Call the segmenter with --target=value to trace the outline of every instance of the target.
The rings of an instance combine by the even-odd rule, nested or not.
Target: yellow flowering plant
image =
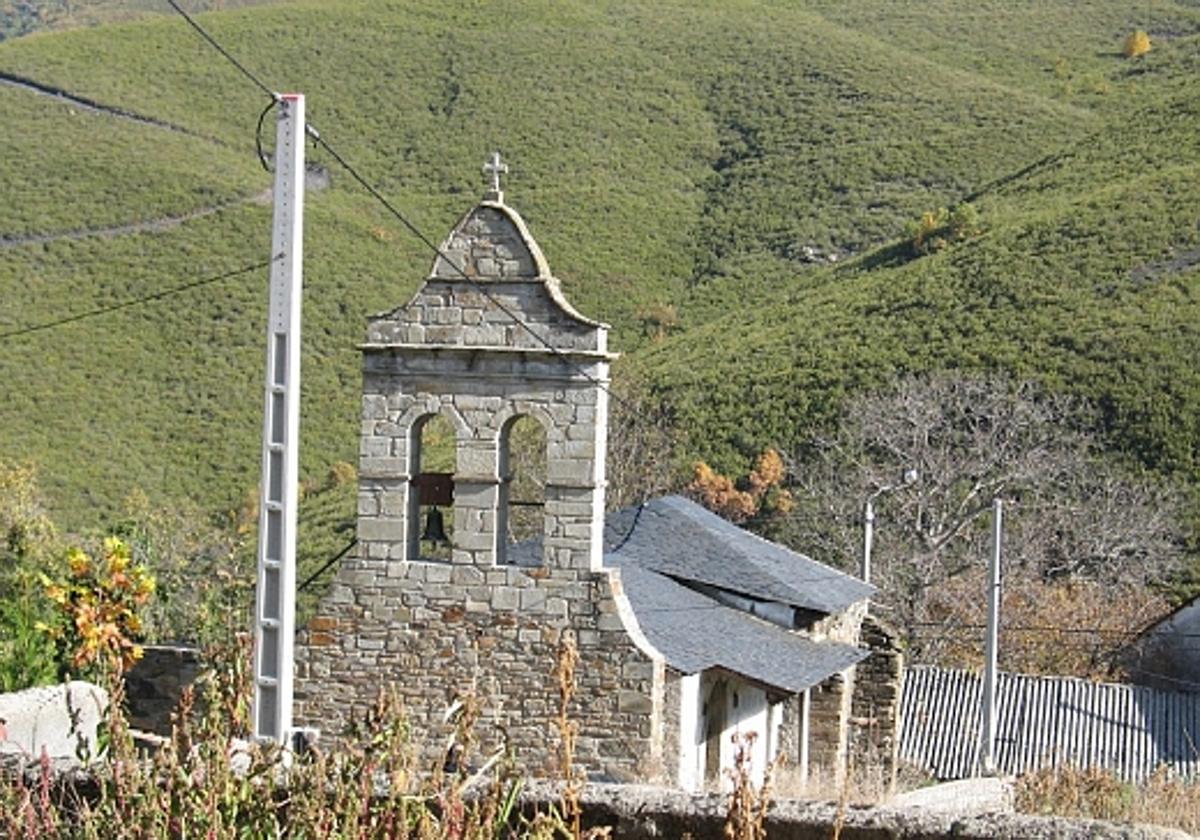
[[[77,673],[127,671],[142,655],[142,648],[136,641],[142,631],[141,611],[146,607],[155,590],[155,578],[144,565],[133,563],[130,545],[116,536],[104,540],[101,556],[97,559],[78,547],[69,550],[66,557],[66,578],[56,581],[43,574],[40,578],[44,593],[54,606],[59,620],[40,626],[57,643],[65,669]]]

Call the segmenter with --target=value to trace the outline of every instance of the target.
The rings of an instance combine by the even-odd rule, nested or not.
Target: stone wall
[[[778,732],[778,741],[777,754],[785,756],[785,767],[794,769],[800,767],[801,752],[801,721],[803,710],[803,695],[792,695],[780,701],[782,716]]]
[[[889,787],[894,784],[897,766],[904,659],[895,632],[875,616],[867,615],[861,627],[861,641],[870,651],[869,657],[857,665],[851,706],[850,735],[851,752],[856,766],[877,768],[883,772],[885,782]]]
[[[426,418],[439,414],[447,418],[457,433],[454,485],[454,563],[487,567],[497,565],[497,552],[503,548],[502,464],[508,426],[519,417],[531,417],[544,427],[547,449],[543,545],[545,562],[590,571],[600,567],[603,491],[602,462],[606,440],[607,394],[584,379],[566,361],[531,354],[489,359],[469,352],[443,351],[434,354],[384,350],[368,353],[364,361],[363,421],[360,448],[358,536],[365,559],[387,561],[408,560],[414,532],[420,527],[411,481],[420,470],[420,432]],[[607,363],[592,362],[586,368],[597,381],[607,381]]]
[[[162,735],[171,735],[171,714],[176,708],[184,688],[194,682],[200,673],[200,654],[196,648],[174,645],[148,645],[143,647],[143,656],[125,676],[125,688],[130,717],[130,724],[133,728]]]
[[[1089,840],[1187,840],[1185,832],[1156,826],[998,812],[977,814],[909,808],[784,800],[773,802],[765,820],[765,833],[773,840],[828,840],[831,836],[849,840]],[[584,829],[608,826],[619,840],[649,840],[690,837],[694,840],[725,840],[724,824],[729,805],[729,796],[714,794],[692,794],[643,786],[588,785],[582,795]],[[527,815],[538,807],[544,809],[557,801],[558,786],[533,782],[525,787],[522,797]]]
[[[559,738],[553,723],[559,707],[558,686],[553,676],[563,632],[575,634],[580,657],[576,670],[577,694],[568,716],[579,725],[576,762],[594,779],[626,780],[640,778],[662,767],[664,680],[663,664],[638,648],[625,630],[612,573],[567,570],[469,567],[423,563],[391,564],[390,574],[373,575],[370,560],[346,563],[317,615],[301,633],[297,644],[296,723],[322,728],[322,740],[339,739],[352,719],[362,720],[380,688],[393,687],[403,700],[416,744],[429,761],[437,761],[448,729],[442,715],[457,694],[474,690],[485,703],[480,733],[506,731],[522,769],[538,774],[555,773]]]
[[[663,733],[662,760],[659,767],[651,768],[652,772],[645,776],[642,780],[666,783],[678,779],[681,743],[681,720],[682,702],[681,673],[664,667],[663,702],[662,709]]]
[[[868,612],[869,600],[864,599],[839,612],[825,616],[812,624],[807,631],[808,635],[815,639],[827,639],[857,646],[860,642],[860,627]]]
[[[579,646],[576,697],[568,714],[579,726],[575,760],[595,778],[630,780],[662,771],[667,679],[663,661],[638,630],[616,571],[602,569],[608,364],[605,327],[576,313],[565,300],[519,215],[493,194],[462,218],[445,242],[429,278],[407,305],[370,320],[364,352],[358,500],[358,556],[346,560],[297,646],[296,721],[337,739],[354,717],[362,718],[380,688],[391,685],[403,697],[416,742],[433,762],[445,745],[443,713],[459,693],[474,692],[485,702],[481,733],[505,731],[524,770],[552,773],[557,762],[559,689],[553,675],[560,644],[569,633]],[[532,417],[545,431],[546,459],[542,534],[524,547],[529,561],[514,566],[506,544],[508,430],[519,417]],[[448,419],[456,434],[451,555],[448,562],[422,558],[418,542],[422,428],[436,414]]]
[[[848,724],[855,681],[855,668],[851,667],[842,673],[834,675],[810,690],[810,735],[809,758],[810,775],[821,776],[837,781],[842,779],[846,770],[846,761],[848,742]]]

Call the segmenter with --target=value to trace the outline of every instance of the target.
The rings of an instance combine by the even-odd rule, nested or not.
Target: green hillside
[[[645,372],[689,434],[689,452],[733,470],[762,445],[789,446],[834,416],[843,395],[913,369],[1002,368],[1101,400],[1116,441],[1157,467],[1193,474],[1200,455],[1200,385],[1194,370],[1199,203],[1196,107],[1187,90],[1200,58],[1200,10],[1184,2],[927,3],[880,6],[870,2],[559,3],[371,2],[273,4],[202,14],[201,23],[273,88],[305,92],[312,124],[436,241],[481,193],[480,162],[497,147],[514,166],[506,187],[579,309],[609,321],[626,366]],[[265,98],[177,18],[162,16],[3,41],[0,71],[160,122],[150,125],[0,82],[5,201],[0,203],[0,335],[249,266],[268,257],[271,207],[261,199],[270,182],[254,155],[254,128]],[[133,486],[165,501],[187,497],[215,510],[235,506],[257,479],[265,270],[94,318],[0,340],[0,460],[34,460],[59,516],[74,526],[104,521]],[[309,160],[330,170],[332,186],[307,197],[302,470],[319,484],[333,462],[355,460],[362,319],[405,300],[428,268],[430,254],[317,148]],[[907,222],[970,197],[979,211],[982,235],[916,260],[900,242]],[[1121,39],[1136,27],[1150,30],[1155,49],[1136,61],[1120,56]]]
[[[175,14],[164,0],[6,0],[0,4],[0,41],[48,31],[56,31],[137,19],[152,14]],[[272,2],[272,0],[193,0],[185,7],[192,11],[226,9]]]

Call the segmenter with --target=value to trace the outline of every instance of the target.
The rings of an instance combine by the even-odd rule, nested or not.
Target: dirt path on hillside
[[[0,235],[0,249],[48,243],[63,240],[77,240],[94,237],[109,238],[132,234],[165,232],[188,222],[218,213],[224,210],[249,203],[269,204],[272,200],[272,189],[268,188],[260,192],[222,203],[203,207],[184,214],[159,218],[102,228],[88,228],[45,234],[35,234],[11,237]]]
[[[144,115],[118,107],[105,104],[70,92],[60,88],[0,70],[0,84],[41,95],[52,97],[74,105],[88,111],[107,115],[149,126],[179,133],[231,149],[231,144],[218,138],[203,134],[173,123]]]
[[[163,232],[197,219],[212,215],[227,209],[249,203],[270,204],[273,190],[268,188],[255,194],[212,205],[205,206],[186,213],[101,228],[85,228],[51,233],[14,236],[0,235],[0,249],[48,243],[63,240],[76,240],[93,237],[109,238],[134,234]],[[0,71],[0,84],[40,95],[52,97],[93,113],[98,113],[156,128],[181,134],[227,148],[234,148],[231,144],[217,138],[199,133],[178,125],[73,94],[68,91],[9,73]]]

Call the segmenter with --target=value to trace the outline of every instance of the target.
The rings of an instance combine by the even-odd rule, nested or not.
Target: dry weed
[[[1096,769],[1082,770],[1067,766],[1024,775],[1016,781],[1016,805],[1018,810],[1028,813],[1150,823],[1176,828],[1192,833],[1200,833],[1200,782],[1189,782],[1175,777],[1165,768],[1158,769],[1144,782],[1137,785],[1122,781],[1110,772]]]

